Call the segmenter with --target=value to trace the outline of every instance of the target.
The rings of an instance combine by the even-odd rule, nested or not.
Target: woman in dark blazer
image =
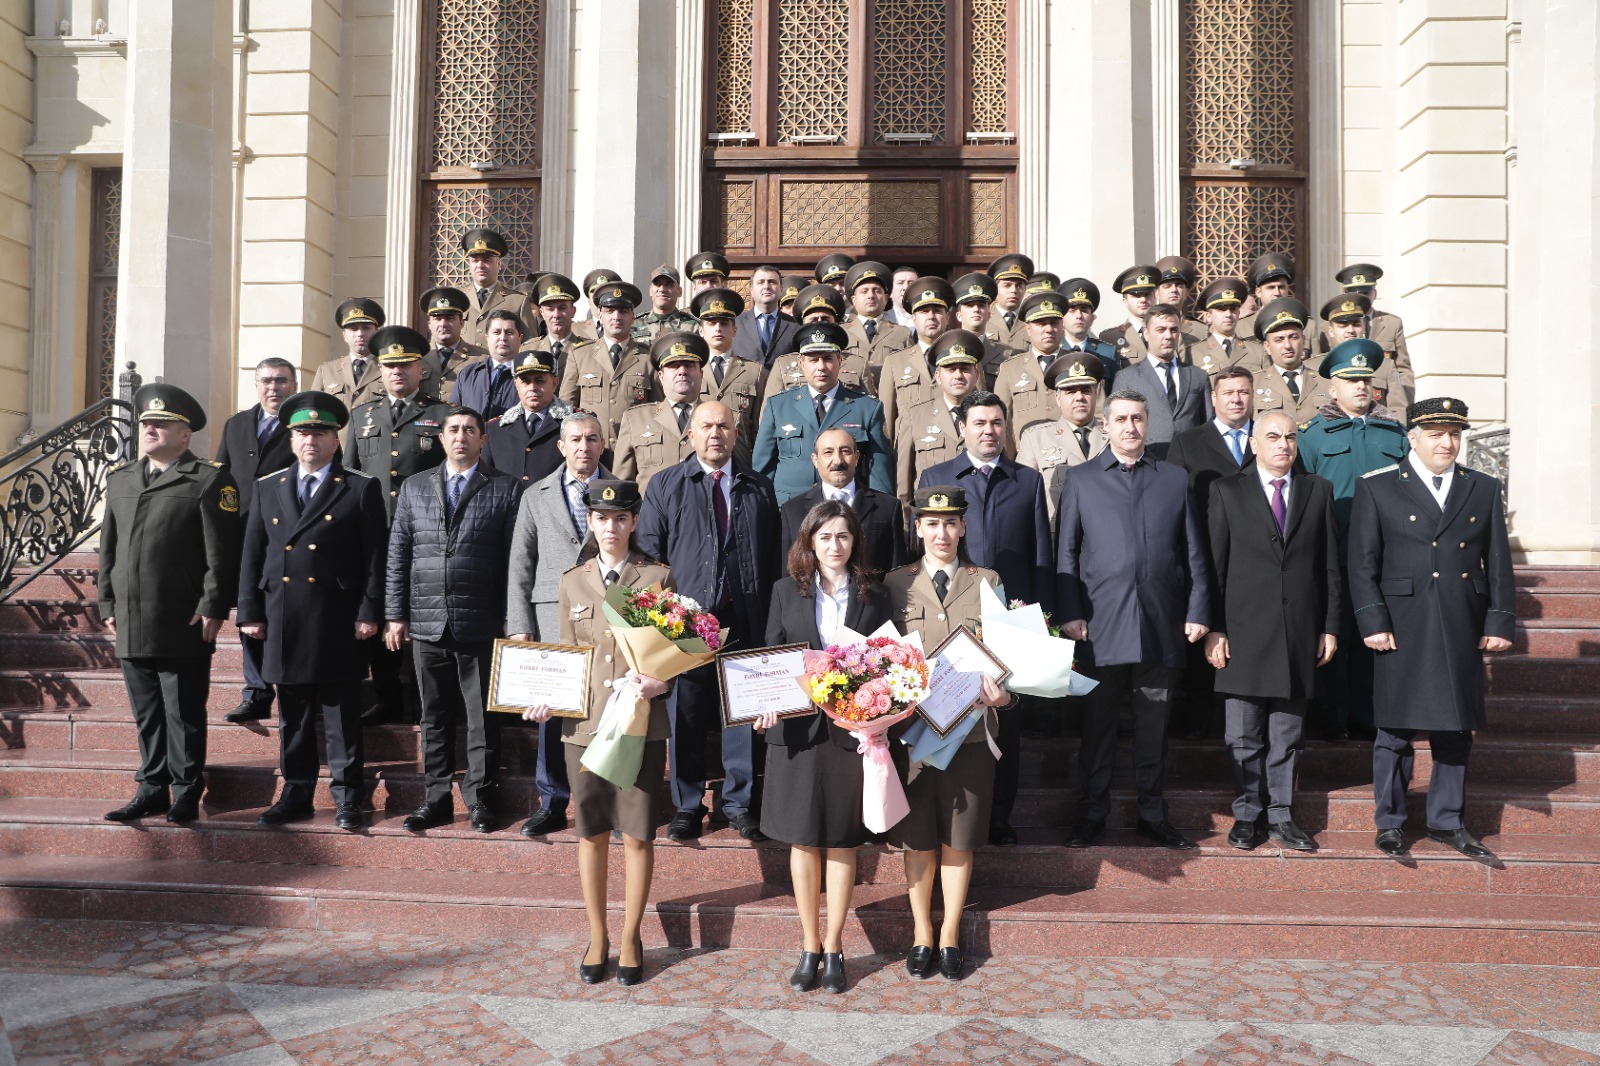
[[[768,746],[761,829],[770,837],[791,844],[791,873],[803,934],[802,955],[789,983],[795,991],[808,991],[817,984],[820,963],[822,988],[834,994],[845,990],[842,936],[855,878],[857,849],[870,835],[862,819],[863,762],[854,739],[819,710],[812,714],[777,722],[769,717],[757,720],[756,728],[765,729]],[[859,519],[849,505],[837,500],[818,503],[806,516],[788,556],[788,575],[775,584],[766,633],[767,645],[804,643],[819,651],[831,644],[840,625],[868,635],[890,619],[887,591],[865,564],[866,548]],[[828,926],[822,933],[819,911],[825,876]]]

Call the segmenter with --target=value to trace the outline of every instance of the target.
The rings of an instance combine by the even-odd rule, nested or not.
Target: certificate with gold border
[[[930,696],[918,705],[917,712],[941,737],[948,736],[971,708],[981,692],[981,681],[986,676],[1000,685],[1010,674],[1010,670],[984,646],[965,625],[954,630],[928,657],[935,663],[929,680]]]
[[[554,717],[588,719],[589,674],[594,650],[593,646],[577,646],[496,639],[493,651],[487,711],[522,714],[529,707],[544,705],[549,707]]]
[[[746,725],[768,711],[775,711],[779,720],[817,713],[817,708],[807,697],[799,682],[805,673],[805,644],[792,644],[719,655],[717,659],[721,693],[721,706],[724,726]]]

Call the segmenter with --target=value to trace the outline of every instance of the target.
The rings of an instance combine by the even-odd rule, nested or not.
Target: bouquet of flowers
[[[984,645],[1012,671],[1004,686],[1011,691],[1051,698],[1069,695],[1086,695],[1098,683],[1072,671],[1074,642],[1061,636],[1059,627],[1052,628],[1040,604],[1013,605],[1010,610],[986,581],[980,589],[980,612]]]
[[[858,752],[864,759],[863,820],[872,832],[883,832],[908,814],[909,807],[888,751],[886,735],[889,728],[908,717],[928,694],[929,669],[918,633],[900,638],[889,625],[868,638],[841,627],[837,642],[821,652],[806,652],[806,672],[799,681],[810,699],[858,742]]]
[[[728,636],[715,617],[690,598],[655,587],[638,591],[619,584],[608,588],[602,610],[628,666],[636,673],[665,682],[712,661]],[[595,736],[579,762],[583,768],[622,788],[631,787],[637,779],[649,726],[649,703],[629,696],[624,688],[617,687],[601,714]]]

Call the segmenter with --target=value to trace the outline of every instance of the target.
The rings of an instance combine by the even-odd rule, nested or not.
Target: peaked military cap
[[[1009,253],[994,260],[988,268],[987,272],[995,281],[1006,280],[1025,281],[1035,273],[1035,266],[1030,257],[1020,253]]]
[[[780,304],[795,301],[803,290],[813,284],[813,279],[808,276],[796,276],[792,275],[783,277],[781,281],[781,287]]]
[[[652,283],[660,279],[665,278],[675,283],[680,282],[681,276],[677,268],[669,264],[660,264],[650,273],[650,279]]]
[[[396,325],[377,330],[368,341],[368,349],[377,359],[380,365],[398,365],[417,361],[426,354],[430,346],[426,337],[415,329]]]
[[[886,264],[876,261],[865,260],[854,263],[845,274],[845,291],[852,294],[858,285],[868,282],[876,282],[887,291],[892,287],[892,272]]]
[[[696,294],[691,303],[691,311],[694,316],[701,319],[713,318],[734,319],[745,310],[745,301],[735,290],[724,288],[711,288]]]
[[[493,229],[480,227],[467,230],[460,239],[460,247],[463,253],[469,256],[477,254],[488,254],[497,257],[504,257],[508,251],[507,239],[499,232]]]
[[[621,280],[620,274],[616,271],[604,268],[598,268],[587,273],[584,277],[582,285],[585,295],[590,295],[600,286],[613,283]]]
[[[278,414],[282,424],[292,429],[323,429],[334,431],[342,429],[348,423],[349,413],[347,406],[338,398],[321,391],[307,390],[295,394],[284,400],[280,406]]]
[[[823,257],[816,263],[813,276],[818,283],[830,283],[845,277],[854,262],[853,258],[843,253],[832,253]]]
[[[1268,302],[1255,317],[1255,332],[1257,340],[1264,340],[1269,333],[1287,326],[1303,329],[1310,318],[1309,309],[1300,301],[1292,297],[1281,297]]]
[[[638,288],[627,282],[615,281],[592,290],[590,294],[591,301],[595,306],[605,308],[617,308],[624,307],[637,308],[643,300],[642,294]]]
[[[535,302],[542,305],[547,302],[563,300],[575,303],[579,296],[578,285],[568,277],[555,271],[541,276],[535,281],[533,292]]]
[[[515,376],[520,377],[526,374],[543,373],[552,375],[556,374],[555,359],[553,353],[544,350],[528,349],[517,353],[514,369]]]
[[[189,393],[175,385],[164,383],[152,383],[140,387],[135,393],[134,404],[138,422],[157,421],[172,421],[187,424],[194,432],[203,429],[207,421],[204,409]]]
[[[801,289],[797,295],[793,309],[795,317],[803,320],[806,315],[820,310],[830,313],[835,323],[844,317],[845,305],[842,295],[833,286],[822,283],[812,283]]]
[[[465,315],[470,308],[469,298],[462,290],[452,287],[436,287],[425,292],[421,298],[421,308],[428,317],[456,314]]]
[[[1335,345],[1323,359],[1318,369],[1319,376],[1326,379],[1336,378],[1347,379],[1370,379],[1385,360],[1385,354],[1381,346],[1366,338],[1352,338]]]
[[[964,489],[957,486],[929,486],[915,490],[911,509],[914,515],[964,514],[968,507]]]
[[[1019,317],[1025,322],[1032,322],[1050,318],[1063,318],[1067,305],[1067,299],[1054,289],[1035,293],[1025,297],[1019,308]]]
[[[1346,291],[1357,291],[1375,288],[1377,282],[1384,274],[1383,270],[1375,264],[1365,263],[1357,263],[1346,266],[1335,275]]]
[[[1407,407],[1407,429],[1422,425],[1441,425],[1467,428],[1469,424],[1467,405],[1459,399],[1444,397],[1435,397],[1417,401]]]
[[[1348,291],[1346,293],[1333,297],[1322,306],[1320,316],[1324,321],[1335,322],[1342,322],[1364,317],[1371,311],[1371,300],[1360,292]]]
[[[1086,278],[1071,278],[1062,282],[1058,290],[1065,298],[1068,306],[1086,306],[1093,310],[1097,310],[1101,297],[1098,287]]]
[[[338,305],[335,315],[336,325],[341,329],[365,323],[378,327],[383,326],[386,320],[385,312],[376,301],[369,298],[350,298]]]
[[[1177,281],[1192,289],[1196,283],[1197,273],[1194,263],[1181,256],[1174,255],[1161,258],[1155,263],[1160,283]]]
[[[661,334],[652,344],[650,353],[653,366],[658,369],[675,364],[693,362],[703,366],[709,359],[709,346],[703,337],[696,333],[674,331]]]
[[[1144,265],[1136,265],[1126,269],[1118,275],[1113,284],[1113,291],[1122,294],[1135,294],[1152,291],[1158,283],[1159,271],[1154,266]]]
[[[1208,309],[1218,307],[1241,306],[1248,291],[1246,283],[1241,279],[1234,277],[1221,277],[1214,280],[1203,289],[1199,299],[1201,307]]]
[[[983,339],[976,334],[964,329],[953,329],[945,332],[930,346],[927,358],[934,367],[968,364],[977,365],[986,353]]]
[[[1039,271],[1027,279],[1024,288],[1024,294],[1053,290],[1059,290],[1060,282],[1059,276],[1049,271]]]
[[[999,293],[997,283],[986,273],[972,272],[963,275],[956,280],[953,286],[957,304],[992,303]]]
[[[608,480],[595,478],[590,480],[584,493],[585,504],[590,510],[609,511],[638,511],[642,505],[642,498],[636,481]]]
[[[1280,253],[1271,253],[1258,257],[1250,265],[1246,273],[1252,288],[1257,288],[1271,280],[1282,278],[1292,283],[1296,277],[1295,264],[1290,256]]]
[[[685,273],[691,280],[702,277],[715,276],[727,277],[731,268],[726,257],[714,251],[704,251],[694,254],[685,266]]]
[[[841,351],[849,342],[848,335],[843,327],[833,322],[817,322],[802,325],[797,334],[797,350],[801,355],[818,354]]]
[[[1057,358],[1045,369],[1044,380],[1051,389],[1060,389],[1088,385],[1093,386],[1098,385],[1104,380],[1104,366],[1099,358],[1084,352],[1073,352]]]
[[[901,298],[902,309],[909,313],[924,307],[939,306],[949,309],[954,306],[957,297],[953,288],[945,279],[931,276],[924,276],[916,279],[908,286]]]

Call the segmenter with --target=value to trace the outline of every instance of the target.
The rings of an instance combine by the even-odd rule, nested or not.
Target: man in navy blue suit
[[[1008,434],[1005,403],[993,392],[977,391],[966,396],[954,411],[965,449],[955,458],[927,469],[919,479],[919,487],[954,484],[964,489],[968,500],[966,550],[973,563],[997,571],[1008,598],[1040,603],[1048,613],[1055,607],[1055,585],[1051,530],[1042,475],[1004,455]],[[1013,846],[1018,840],[1009,823],[1018,785],[1022,715],[1016,709],[1000,715],[999,745],[1002,753],[996,772],[989,841],[1000,846]]]

